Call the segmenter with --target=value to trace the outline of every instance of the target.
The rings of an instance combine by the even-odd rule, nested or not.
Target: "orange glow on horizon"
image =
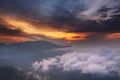
[[[71,33],[62,31],[55,29],[50,29],[50,27],[48,26],[42,26],[44,25],[36,26],[31,24],[31,23],[18,19],[17,19],[13,17],[5,17],[3,18],[6,23],[8,23],[8,25],[12,25],[9,27],[12,29],[19,29],[25,33],[29,35],[40,35],[53,39],[63,39],[69,41],[82,40],[86,40],[87,38],[87,36],[90,36],[86,33]]]
[[[120,37],[120,33],[113,33],[108,35],[105,37],[108,39],[119,39]]]
[[[30,39],[23,37],[10,36],[8,36],[0,35],[0,43],[8,42],[12,43],[23,42],[30,41]]]

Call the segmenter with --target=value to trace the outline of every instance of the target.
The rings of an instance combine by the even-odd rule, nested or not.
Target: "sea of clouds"
[[[119,51],[114,52],[114,50],[110,50],[106,51],[102,50],[98,50],[100,51],[94,52],[95,51],[83,52],[77,51],[65,53],[65,54],[53,57],[47,58],[48,59],[43,59],[40,61],[35,61],[32,65],[32,66],[36,71],[45,72],[51,71],[54,70],[59,70],[67,72],[72,71],[81,71],[81,73],[85,73],[98,74],[112,74],[117,73],[115,74],[120,74],[120,63],[119,65],[120,58]]]

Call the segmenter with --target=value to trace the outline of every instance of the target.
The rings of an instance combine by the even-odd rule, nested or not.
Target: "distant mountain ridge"
[[[55,44],[50,42],[44,41],[31,41],[29,42],[16,43],[12,44],[0,44],[0,59],[2,59],[3,59],[7,60],[11,62],[4,61],[2,60],[1,61],[2,64],[0,65],[7,65],[11,64],[10,62],[14,63],[13,64],[22,66],[27,67],[25,66],[30,66],[34,61],[42,59],[44,57],[45,59],[45,57],[47,58],[49,56],[53,56],[62,52],[57,53],[59,52],[53,52],[52,53],[53,49],[60,48],[64,48],[68,46],[63,46]]]
[[[10,49],[16,49],[17,51],[17,49],[25,51],[34,51],[47,50],[58,48],[62,48],[67,46],[63,46],[55,44],[50,42],[44,41],[37,41],[33,42],[35,41],[32,41],[28,42],[17,43],[9,44],[2,44],[4,43],[0,44],[0,48],[1,50],[4,49],[10,48],[8,49],[12,48]]]

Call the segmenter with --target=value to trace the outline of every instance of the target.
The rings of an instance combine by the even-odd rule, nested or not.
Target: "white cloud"
[[[86,3],[84,3],[86,7],[87,6],[86,10],[83,11],[78,14],[79,19],[80,18],[92,20],[99,21],[105,21],[113,18],[114,15],[120,15],[119,9],[118,9],[120,5],[120,1],[118,0],[86,0]],[[102,8],[105,9],[106,8],[107,9],[104,13],[103,11],[101,12],[98,11],[102,9]],[[91,3],[87,3],[90,2],[91,1]]]
[[[37,70],[44,71],[44,72],[47,71],[55,69],[62,69],[64,71],[72,71],[79,70],[83,73],[96,73],[107,74],[111,71],[118,71],[119,73],[119,67],[117,66],[119,62],[115,59],[114,60],[115,57],[112,58],[114,59],[111,59],[107,56],[104,56],[99,54],[91,53],[87,53],[87,52],[85,53],[81,52],[83,53],[77,52],[73,52],[71,53],[67,53],[61,56],[51,57],[53,58],[43,59],[43,60],[39,62],[37,61],[32,64],[33,68]]]

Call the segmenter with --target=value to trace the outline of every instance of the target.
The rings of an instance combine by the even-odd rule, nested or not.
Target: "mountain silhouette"
[[[35,41],[31,41],[29,42],[16,43],[12,44],[0,44],[0,51],[10,51],[14,50],[12,51],[16,50],[25,52],[25,51],[29,52],[34,51],[34,52],[38,52],[42,50],[48,50],[58,48],[62,48],[67,46],[63,46],[55,44],[50,42],[44,41],[37,41],[33,42]]]

